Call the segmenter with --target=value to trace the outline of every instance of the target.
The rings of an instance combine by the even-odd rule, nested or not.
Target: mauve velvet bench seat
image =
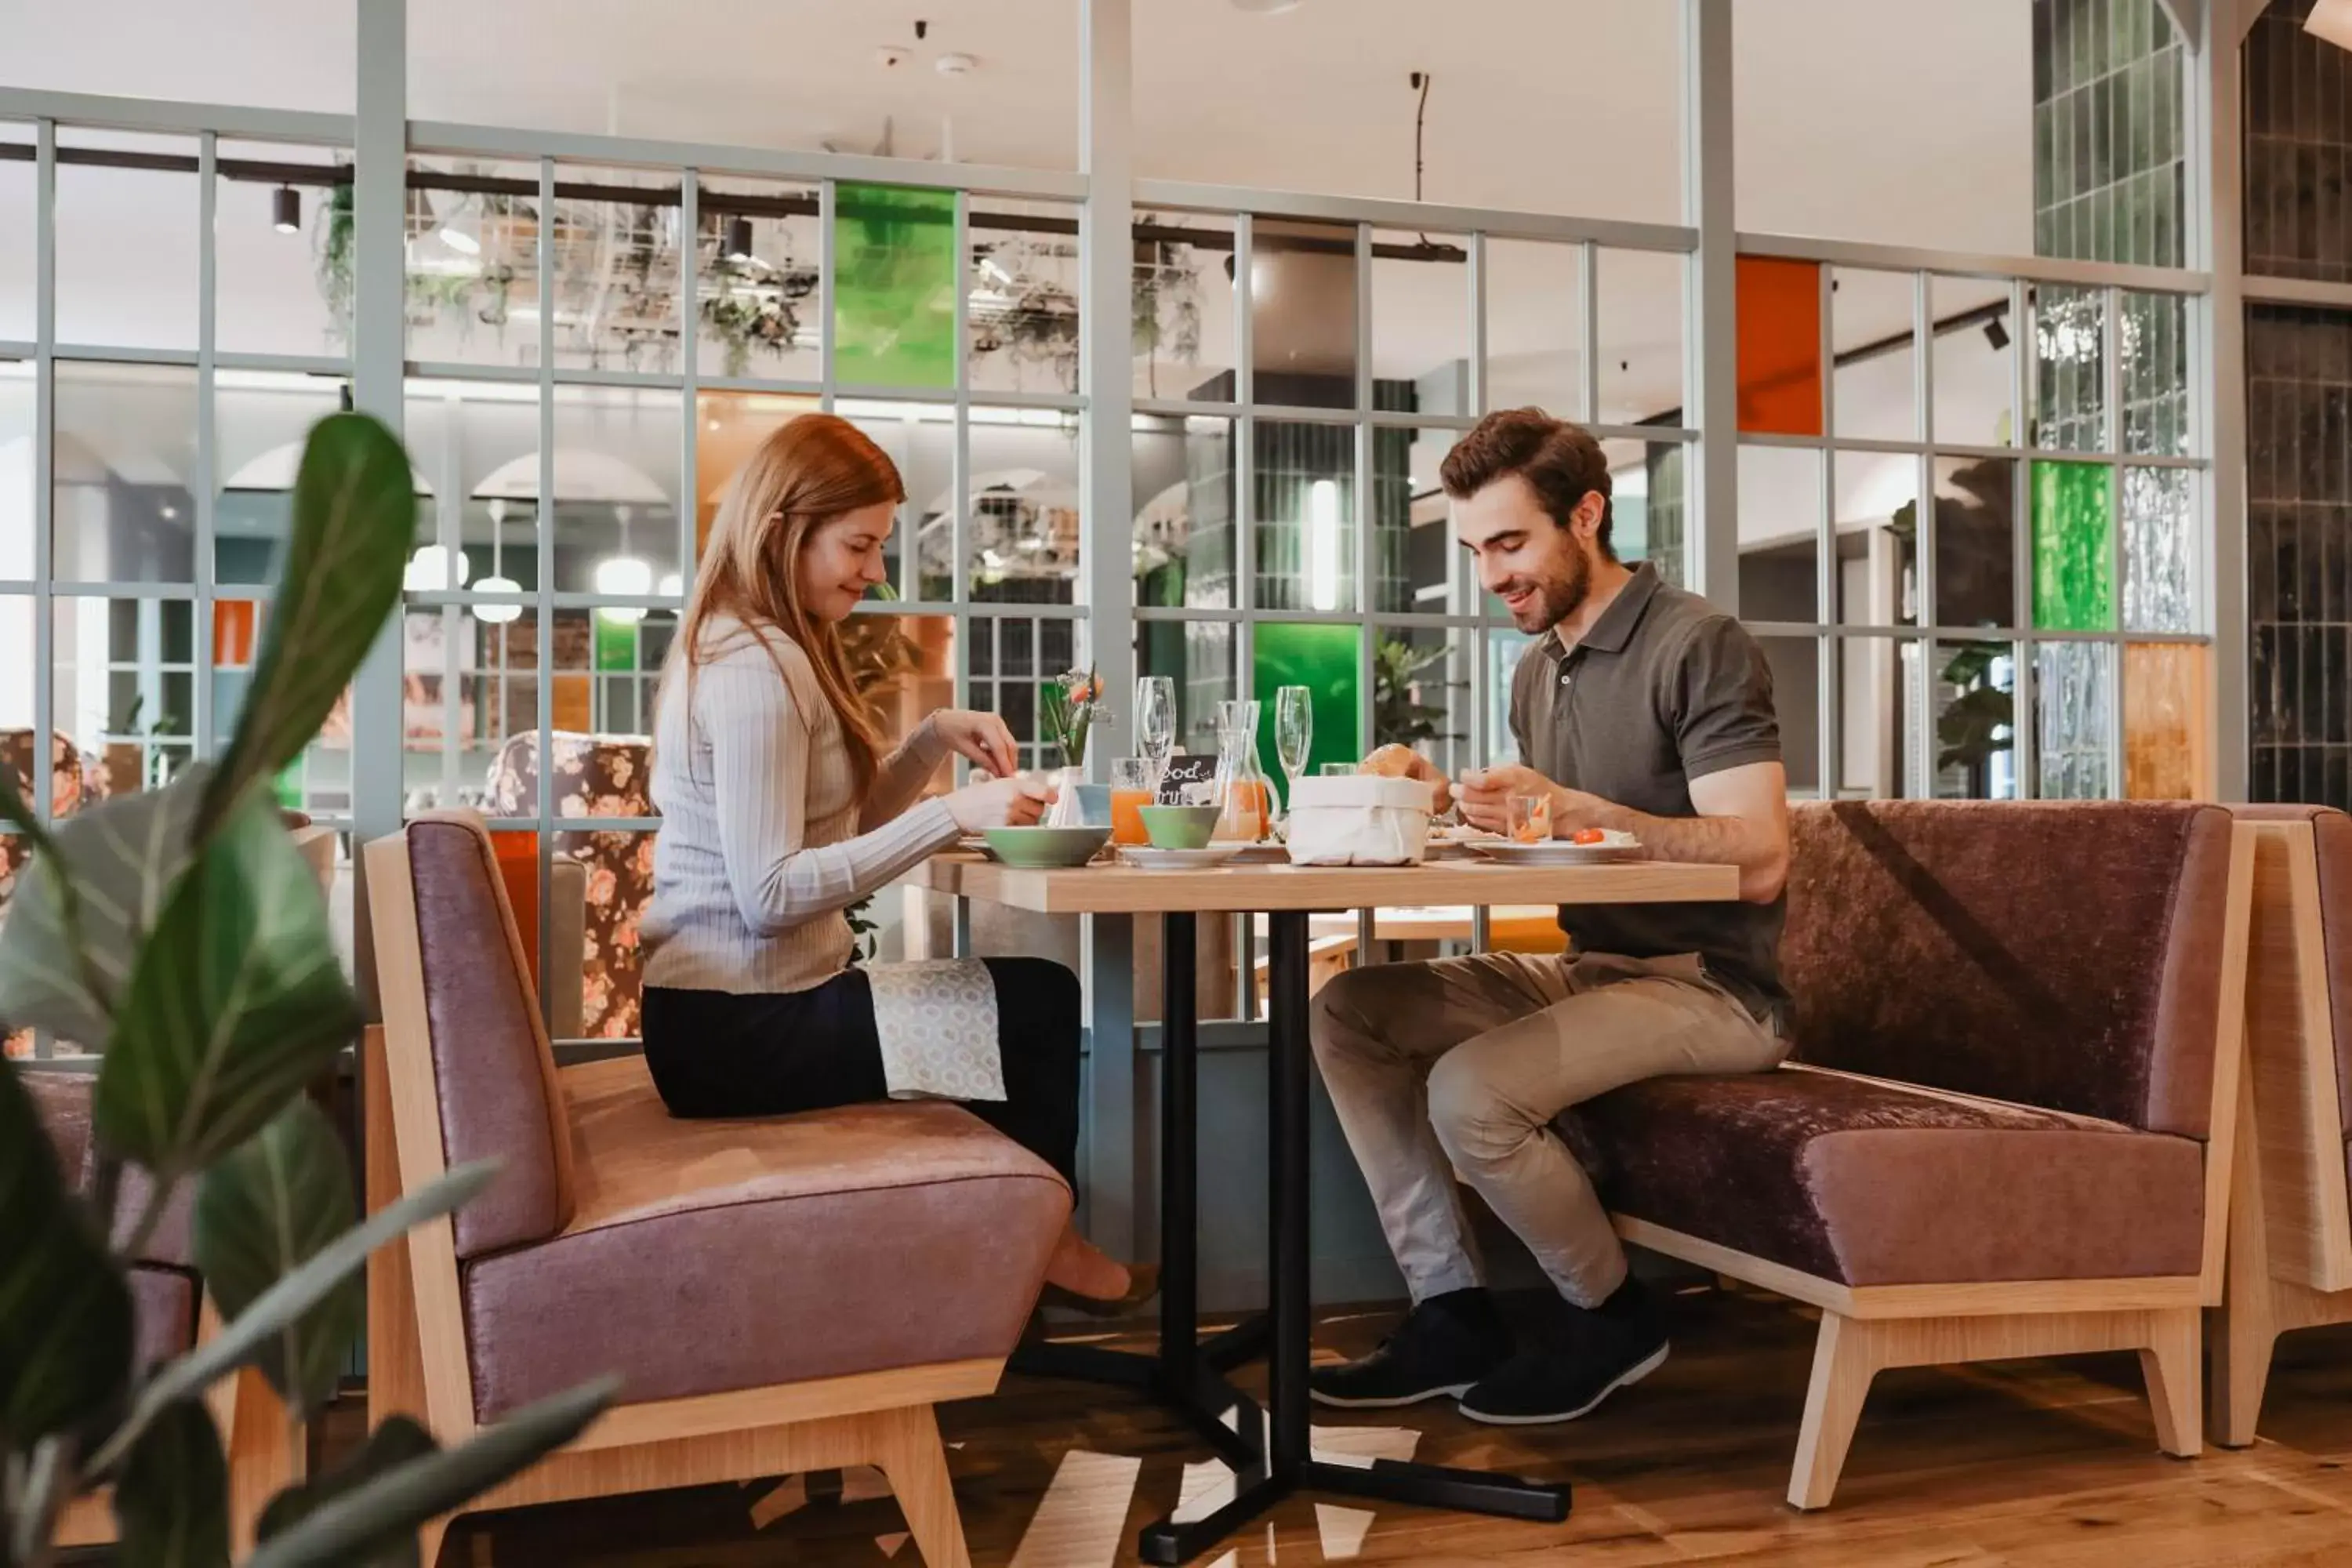
[[[2221,807],[2185,802],[1841,801],[1794,805],[1782,970],[1794,1001],[1788,1063],[1765,1074],[1659,1078],[1578,1106],[1559,1123],[1628,1239],[1821,1309],[1820,1341],[1788,1496],[1801,1509],[1831,1500],[1871,1377],[1886,1367],[2125,1349],[2141,1352],[2159,1447],[2177,1455],[2198,1449],[2200,1308],[2219,1302],[2241,1055],[2254,839]]]
[[[1034,1302],[1004,1282],[1036,1279],[1070,1200],[1052,1168],[958,1107],[935,1101],[877,1105],[758,1121],[674,1121],[659,1100],[640,1057],[569,1066],[557,1074],[572,1118],[575,1206],[571,1221],[552,1239],[467,1261],[462,1270],[478,1415],[483,1421],[615,1367],[626,1367],[625,1399],[646,1401],[1005,1353]]]
[[[1790,1066],[1769,1074],[1654,1079],[1600,1098],[1576,1111],[1564,1132],[1594,1173],[1611,1210],[1850,1286],[2196,1274],[2201,1258],[2204,1148],[2198,1141],[2012,1104],[1933,1094],[1860,1076]]]

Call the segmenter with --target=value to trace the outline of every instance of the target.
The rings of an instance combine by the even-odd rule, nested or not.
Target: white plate
[[[1501,835],[1479,834],[1475,830],[1449,832],[1433,830],[1426,843],[1425,858],[1431,859],[1468,858],[1482,845],[1508,842]]]
[[[1118,852],[1121,858],[1137,868],[1171,870],[1208,868],[1222,865],[1234,858],[1244,847],[1238,845],[1213,845],[1199,849],[1176,849],[1133,846],[1122,847]]]
[[[1537,866],[1558,866],[1617,862],[1643,858],[1644,851],[1639,842],[1588,845],[1580,845],[1563,840],[1529,844],[1500,839],[1472,841],[1467,847],[1476,854],[1505,864]]]

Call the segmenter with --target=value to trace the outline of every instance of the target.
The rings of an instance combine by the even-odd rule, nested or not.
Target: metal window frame
[[[412,380],[530,385],[540,418],[539,580],[518,601],[539,615],[541,754],[551,744],[553,616],[615,602],[552,587],[553,398],[560,386],[634,387],[679,397],[683,451],[677,558],[685,573],[698,551],[696,432],[704,392],[801,395],[846,414],[866,402],[938,408],[952,424],[954,586],[946,601],[901,600],[878,613],[950,617],[957,700],[971,689],[966,649],[980,620],[1087,621],[1097,665],[1124,690],[1139,625],[1199,621],[1232,626],[1234,689],[1246,691],[1262,620],[1329,621],[1363,626],[1360,724],[1371,735],[1370,658],[1381,629],[1447,631],[1472,747],[1491,752],[1491,647],[1508,621],[1485,612],[1475,585],[1454,574],[1444,614],[1385,612],[1371,602],[1372,432],[1465,429],[1486,410],[1490,300],[1484,258],[1490,239],[1556,244],[1575,264],[1561,279],[1577,301],[1582,416],[1599,409],[1599,253],[1606,248],[1685,257],[1685,426],[1593,426],[1599,437],[1690,446],[1684,547],[1705,588],[1737,601],[1737,448],[1747,444],[1816,449],[1822,461],[1817,619],[1754,625],[1759,634],[1813,638],[1820,657],[1821,789],[1836,794],[1842,767],[1843,649],[1856,639],[1978,637],[2015,646],[2019,792],[2035,794],[2034,648],[2051,638],[2032,627],[2028,476],[2036,458],[2109,463],[2181,468],[2197,476],[2195,631],[2070,634],[2066,640],[2213,645],[2221,791],[2242,795],[2245,743],[2242,310],[2248,299],[2352,308],[2352,286],[2242,277],[2238,247],[2236,17],[2210,5],[2189,54],[2194,131],[2190,268],[2125,267],[1737,231],[1729,205],[1729,0],[1682,0],[1685,224],[1653,224],[1131,176],[1131,0],[1077,0],[1083,83],[1079,171],[1042,171],[408,121],[405,0],[358,0],[356,113],[343,116],[0,89],[0,114],[37,124],[36,339],[0,344],[0,354],[31,360],[36,382],[35,578],[0,587],[33,599],[37,659],[55,662],[54,605],[76,597],[194,598],[199,637],[221,598],[268,600],[267,589],[221,589],[211,563],[219,373],[244,369],[348,375],[354,404],[399,432]],[[152,351],[55,341],[57,123],[199,136],[203,215],[213,214],[219,139],[352,147],[357,279],[350,356],[223,353],[214,340],[216,244],[204,223],[199,339],[194,350]],[[555,367],[552,311],[542,308],[536,365],[417,362],[406,358],[400,255],[410,159],[448,155],[536,163],[545,202],[557,163],[676,172],[681,184],[680,354],[675,374]],[[1212,214],[1232,222],[1237,262],[1231,403],[1134,397],[1125,333],[1089,329],[1077,395],[974,391],[961,276],[974,196],[1064,201],[1079,213],[1083,299],[1122,298],[1129,264],[1117,239],[1136,211]],[[1928,291],[1936,276],[2005,281],[2019,321],[2029,284],[2096,288],[2137,290],[2190,300],[2189,457],[1979,447],[1935,437]],[[58,584],[52,547],[56,365],[81,360],[194,367],[199,384],[198,568],[190,584]],[[1746,437],[1736,429],[1736,295],[1727,273],[1738,254],[1914,273],[1918,387],[1916,441]],[[1916,626],[1880,627],[1840,623],[1835,609],[1835,463],[1839,450],[1916,456],[1923,519],[1921,594],[1932,596],[1932,479],[1938,457],[2010,458],[2017,464],[2017,625],[2003,628],[1938,628],[1927,596]],[[843,384],[835,360],[835,192],[845,179],[956,192],[959,277],[954,385],[945,390]],[[701,374],[694,239],[708,177],[788,180],[820,192],[822,366],[818,380]],[[966,563],[974,407],[1050,410],[1077,423],[1083,500],[1082,594],[1068,605],[976,601]],[[1134,415],[1221,417],[1233,442],[1235,593],[1230,607],[1137,606],[1126,559]],[[1346,410],[1291,408],[1255,401],[1249,258],[1260,216],[1350,226],[1357,231],[1357,406]],[[1270,611],[1257,580],[1256,426],[1266,420],[1341,424],[1354,432],[1356,604],[1332,613]],[[1372,409],[1374,311],[1368,249],[1373,229],[1443,231],[1466,240],[1469,353],[1460,414]],[[400,635],[392,626],[355,679],[352,827],[362,837],[394,831],[401,821]],[[541,830],[542,894],[555,820],[545,765],[532,815],[499,824]],[[460,590],[404,595],[408,605],[458,613],[501,598]],[[201,657],[195,746],[212,747],[209,647]],[[56,725],[50,683],[36,683],[36,746],[44,755]],[[2031,349],[2015,354],[2014,420],[2022,436]],[[565,826],[649,831],[659,819],[563,819]],[[541,305],[551,301],[552,246],[541,246]],[[2121,402],[2110,391],[2108,449],[2120,447]],[[2110,739],[2116,789],[2125,771],[2119,734]],[[901,570],[919,587],[917,552],[907,550]],[[2121,657],[2116,657],[2116,723],[2123,712]]]

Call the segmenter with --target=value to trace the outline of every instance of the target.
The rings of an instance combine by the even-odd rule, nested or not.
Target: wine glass
[[[1150,787],[1156,792],[1175,742],[1177,719],[1173,679],[1166,676],[1146,676],[1137,680],[1137,751],[1150,766]]]
[[[1275,725],[1277,758],[1286,776],[1286,808],[1307,765],[1311,750],[1313,729],[1310,689],[1294,685],[1277,689]]]

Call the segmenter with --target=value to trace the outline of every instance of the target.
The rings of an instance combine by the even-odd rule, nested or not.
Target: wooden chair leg
[[[927,1568],[970,1568],[969,1555],[933,1408],[924,1405],[879,1413],[872,1418],[877,1463],[889,1481]]]
[[[2138,1350],[2160,1448],[2166,1453],[2184,1458],[2201,1453],[2203,1430],[2200,1380],[2201,1310],[2192,1307],[2151,1312],[2154,1342]]]
[[[111,1510],[110,1489],[81,1496],[69,1502],[59,1518],[53,1534],[55,1545],[70,1548],[111,1543],[116,1538],[116,1528]]]
[[[1790,1505],[1802,1510],[1824,1508],[1832,1500],[1870,1384],[1882,1363],[1873,1327],[1833,1312],[1822,1312],[1807,1401],[1788,1494]]]
[[[239,1562],[251,1553],[260,1514],[280,1489],[301,1479],[308,1471],[305,1428],[290,1420],[287,1409],[257,1370],[248,1367],[238,1373],[236,1402],[228,1430],[222,1435],[227,1447],[233,1557]]]
[[[2242,1447],[2253,1442],[2279,1329],[2270,1269],[2251,1079],[2243,1094],[2231,1194],[2223,1301],[2211,1314],[2210,1408],[2213,1440],[2223,1447]]]

